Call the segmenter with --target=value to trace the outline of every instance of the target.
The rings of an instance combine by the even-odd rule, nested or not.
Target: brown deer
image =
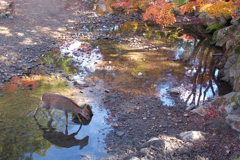
[[[81,116],[88,121],[92,119],[93,114],[89,105],[83,105],[83,107],[81,107],[78,105],[71,99],[61,95],[50,93],[46,93],[42,95],[42,104],[41,104],[37,107],[33,116],[35,117],[37,113],[40,108],[46,108],[51,118],[52,119],[53,119],[51,113],[50,114],[50,109],[54,109],[53,108],[61,110],[65,112],[66,118],[66,126],[68,126],[68,113],[70,112],[75,114],[80,122],[82,122],[82,120]]]

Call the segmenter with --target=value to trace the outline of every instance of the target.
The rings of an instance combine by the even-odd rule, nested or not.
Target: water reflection
[[[210,42],[206,39],[204,40],[198,39],[182,34],[175,37],[170,34],[171,38],[167,37],[163,37],[158,41],[159,49],[155,51],[149,51],[142,49],[137,49],[126,44],[122,44],[100,40],[97,44],[104,55],[105,64],[103,69],[98,71],[97,76],[109,82],[114,89],[127,94],[132,93],[136,95],[157,96],[162,100],[164,105],[169,106],[177,106],[179,101],[180,100],[188,105],[199,105],[219,94],[220,96],[222,93],[223,83],[219,80],[218,72],[219,72],[216,60],[213,56],[218,50],[210,45]],[[154,43],[156,42],[154,38],[150,38],[148,43]],[[224,89],[226,94],[230,89]]]
[[[55,145],[59,147],[70,148],[74,146],[80,146],[80,150],[81,149],[87,145],[88,145],[89,136],[84,137],[83,139],[76,139],[75,137],[79,132],[82,126],[80,123],[79,128],[76,132],[68,135],[68,131],[66,126],[66,132],[64,133],[57,131],[57,129],[52,126],[52,120],[49,120],[47,124],[47,127],[42,126],[35,117],[35,120],[39,128],[39,129],[43,131],[43,138],[49,141],[50,143]]]

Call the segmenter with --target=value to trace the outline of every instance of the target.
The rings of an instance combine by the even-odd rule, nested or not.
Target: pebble
[[[0,97],[3,97],[4,95],[5,94],[0,94]]]
[[[116,133],[115,131],[116,135],[120,137],[124,135],[125,133],[122,131],[116,131]]]
[[[110,91],[106,89],[105,92],[105,93],[109,93]]]
[[[189,117],[189,114],[188,113],[184,113],[184,117]]]
[[[195,142],[193,141],[203,140],[205,139],[204,134],[205,136],[205,133],[200,131],[185,131],[187,132],[183,132],[179,134],[179,135],[183,141],[188,141]]]
[[[138,76],[142,76],[143,74],[144,73],[140,72],[139,71]]]
[[[137,157],[132,157],[128,160],[141,160]]]

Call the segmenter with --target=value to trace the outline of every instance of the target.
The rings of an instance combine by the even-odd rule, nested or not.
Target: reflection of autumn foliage
[[[194,39],[195,38],[191,36],[186,34],[181,35],[179,38],[181,38],[185,41],[193,41]]]
[[[137,31],[139,23],[135,21],[131,21],[131,22],[121,24],[121,27],[120,28],[125,31],[128,32],[134,32],[135,33]]]
[[[236,12],[237,10],[240,6],[240,1],[238,0],[194,0],[190,1],[185,4],[178,7],[181,4],[180,1],[174,0],[176,1],[158,0],[106,0],[111,4],[113,4],[111,6],[118,8],[123,8],[125,9],[127,13],[140,10],[143,12],[143,20],[151,20],[155,22],[161,26],[162,27],[164,27],[173,23],[176,21],[175,15],[173,13],[174,10],[180,7],[181,14],[187,14],[193,11],[205,12],[210,16],[216,17],[225,16],[230,16],[235,17],[237,16]]]
[[[29,87],[34,88],[38,86],[38,82],[33,80],[25,80],[22,82],[22,86],[27,87]]]
[[[11,82],[6,83],[5,86],[5,90],[10,92],[15,91],[18,89],[22,88],[31,87],[29,88],[34,88],[38,86],[38,81],[29,79],[23,79],[18,77],[14,77],[9,81]]]

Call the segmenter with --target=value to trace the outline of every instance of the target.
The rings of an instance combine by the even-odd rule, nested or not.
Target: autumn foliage
[[[216,17],[224,16],[225,17],[229,16],[232,17],[237,17],[237,11],[240,7],[240,0],[184,0],[186,1],[180,0],[125,0],[107,0],[112,6],[112,7],[125,9],[126,13],[135,12],[135,11],[139,11],[143,12],[143,20],[151,20],[155,22],[161,26],[162,27],[172,24],[176,21],[176,18],[173,12],[179,9],[182,15],[187,14],[188,14],[194,11],[199,12],[206,12],[209,16]]]
[[[240,1],[238,0],[231,0],[227,1],[223,0],[194,0],[196,1],[191,1],[188,3],[180,7],[181,9],[182,14],[188,13],[194,11],[194,10],[198,10],[200,12],[205,12],[210,16],[215,17],[226,16],[230,16],[234,17],[237,16],[236,10],[238,9],[240,5]]]

